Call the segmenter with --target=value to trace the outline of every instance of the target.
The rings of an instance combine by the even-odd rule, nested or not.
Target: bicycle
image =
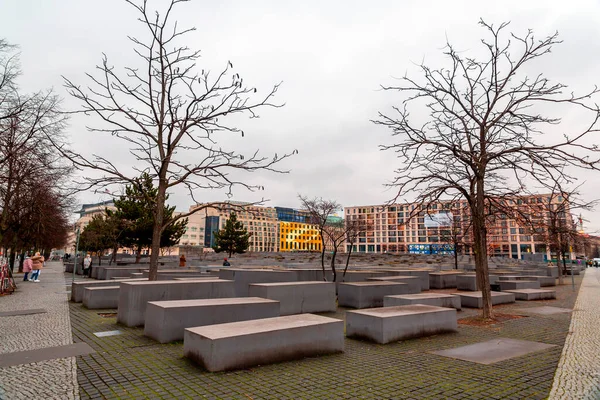
[[[15,291],[17,287],[14,279],[12,275],[12,272],[9,268],[7,262],[3,262],[0,268],[0,294],[11,294]]]

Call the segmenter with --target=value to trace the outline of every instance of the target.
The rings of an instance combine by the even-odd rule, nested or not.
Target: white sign
[[[428,228],[450,227],[453,223],[453,214],[450,212],[446,213],[425,214],[424,219],[424,225]]]

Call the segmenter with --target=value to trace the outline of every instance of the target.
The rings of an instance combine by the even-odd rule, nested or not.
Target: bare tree
[[[93,133],[116,137],[129,147],[135,172],[129,172],[118,165],[115,160],[101,154],[80,155],[61,146],[61,151],[79,168],[90,170],[96,175],[86,177],[82,183],[84,188],[103,187],[115,184],[135,184],[134,179],[142,172],[148,172],[157,183],[158,195],[155,203],[149,279],[156,280],[161,233],[168,225],[203,208],[199,207],[168,220],[163,215],[165,197],[168,191],[176,187],[185,187],[191,199],[197,203],[198,192],[211,189],[227,189],[230,196],[235,185],[252,190],[265,189],[261,186],[247,184],[237,178],[236,170],[251,172],[262,170],[285,172],[277,169],[277,164],[292,154],[264,157],[256,151],[247,156],[217,145],[217,137],[225,135],[245,136],[243,131],[227,122],[233,115],[247,115],[251,118],[257,118],[257,109],[265,107],[280,107],[272,101],[279,84],[262,94],[256,88],[246,85],[239,73],[234,72],[232,63],[228,61],[225,68],[215,73],[199,67],[200,53],[179,43],[195,28],[181,29],[172,20],[173,8],[189,0],[171,0],[163,14],[148,9],[146,1],[126,0],[140,15],[139,20],[146,30],[147,38],[129,37],[140,60],[140,67],[126,66],[122,73],[110,64],[105,54],[96,75],[87,74],[91,86],[80,86],[65,77],[67,91],[83,105],[77,112],[96,117],[97,122],[87,129]]]
[[[557,264],[559,271],[559,280],[561,285],[563,282],[563,276],[568,274],[567,267],[567,254],[571,253],[573,247],[580,243],[582,236],[572,218],[573,213],[579,211],[590,211],[597,205],[597,200],[587,201],[582,200],[577,188],[570,190],[566,189],[555,183],[551,193],[547,196],[543,197],[543,203],[538,208],[542,216],[538,223],[533,226],[534,232],[540,236],[545,238],[551,253],[555,253],[557,257]]]
[[[341,235],[339,226],[332,225],[327,218],[343,207],[334,200],[325,200],[321,198],[315,198],[311,199],[305,196],[299,194],[298,197],[301,202],[303,208],[308,211],[310,218],[310,223],[316,225],[319,231],[322,246],[321,255],[321,263],[324,281],[326,280],[325,273],[325,254],[328,243],[333,251],[330,267],[332,271],[334,280],[336,279],[335,258],[339,245],[345,241],[345,232]]]
[[[531,30],[521,36],[507,33],[507,22],[496,27],[480,21],[488,36],[482,40],[485,56],[478,58],[467,56],[447,42],[444,53],[450,61],[450,68],[433,69],[423,63],[419,66],[424,80],[403,77],[397,86],[384,86],[383,90],[396,91],[406,95],[400,106],[394,107],[395,114],[380,113],[375,123],[390,128],[400,142],[380,147],[396,152],[402,162],[391,185],[397,189],[396,198],[414,195],[424,209],[444,198],[466,200],[472,221],[477,283],[483,295],[483,318],[493,318],[488,271],[486,216],[492,211],[512,210],[507,199],[521,195],[537,185],[564,179],[571,182],[577,179],[563,167],[598,170],[597,144],[589,144],[588,138],[597,131],[600,109],[588,100],[599,92],[597,88],[581,95],[563,95],[566,85],[552,82],[540,73],[529,78],[525,70],[529,65],[548,54],[559,41],[556,33],[540,40],[535,39]],[[540,106],[574,107],[589,114],[590,120],[579,130],[569,126],[570,133],[557,138],[547,135],[545,131],[560,124],[560,117],[542,115]],[[409,114],[408,106],[423,107],[429,112],[428,122],[415,124]]]
[[[358,242],[360,236],[370,230],[373,230],[373,227],[364,220],[356,219],[351,219],[347,218],[345,221],[345,232],[346,236],[345,240],[348,245],[346,260],[344,270],[342,276],[342,280],[344,279],[349,265],[350,260],[354,245]]]

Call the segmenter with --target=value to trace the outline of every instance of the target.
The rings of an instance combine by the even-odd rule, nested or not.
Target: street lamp
[[[80,235],[80,228],[78,225],[76,233],[76,245],[74,261],[73,272],[72,278],[72,282],[74,282],[75,278],[76,271],[77,267],[77,262],[78,250]]]

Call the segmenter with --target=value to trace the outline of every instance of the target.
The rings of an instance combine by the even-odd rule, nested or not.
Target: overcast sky
[[[393,154],[379,152],[378,145],[390,142],[390,132],[369,122],[381,111],[386,111],[401,98],[378,90],[380,84],[393,84],[393,76],[418,76],[414,63],[423,61],[435,67],[446,65],[439,52],[447,39],[461,50],[468,51],[478,46],[478,40],[484,33],[477,23],[480,17],[491,23],[511,21],[511,31],[521,34],[529,27],[539,37],[558,31],[563,42],[538,65],[547,76],[577,89],[590,88],[600,83],[600,3],[596,1],[315,1],[195,1],[179,6],[175,14],[182,28],[194,26],[198,29],[186,37],[188,47],[202,50],[201,68],[218,70],[230,59],[247,84],[265,92],[275,83],[283,82],[276,99],[286,106],[282,108],[264,110],[258,120],[243,119],[236,124],[247,133],[233,145],[248,151],[258,148],[267,155],[298,150],[298,154],[281,166],[292,171],[288,175],[256,174],[248,177],[248,182],[264,185],[264,192],[250,193],[236,189],[233,200],[256,200],[264,196],[271,205],[298,207],[297,193],[333,199],[345,206],[383,203],[395,195],[382,186],[393,177],[393,168],[398,165]],[[78,104],[65,93],[61,74],[80,84],[86,84],[84,73],[93,71],[103,52],[118,69],[135,61],[127,36],[143,32],[132,7],[119,0],[1,0],[0,5],[0,36],[20,46],[23,75],[20,81],[23,90],[30,91],[53,87],[64,99],[64,109],[72,109]],[[119,157],[122,164],[130,162],[122,142],[108,137],[96,138],[85,131],[86,117],[72,117],[68,132],[74,147],[84,154],[97,153]],[[584,197],[589,200],[600,197],[600,175],[581,173]],[[584,214],[586,231],[600,231],[600,212]],[[168,202],[186,211],[192,201],[182,193],[174,192]],[[107,196],[90,193],[81,195],[81,202],[107,201]],[[203,200],[223,200],[223,193],[205,193]],[[153,0],[149,3],[163,7],[167,0]],[[567,119],[569,124],[578,122],[576,114]]]

